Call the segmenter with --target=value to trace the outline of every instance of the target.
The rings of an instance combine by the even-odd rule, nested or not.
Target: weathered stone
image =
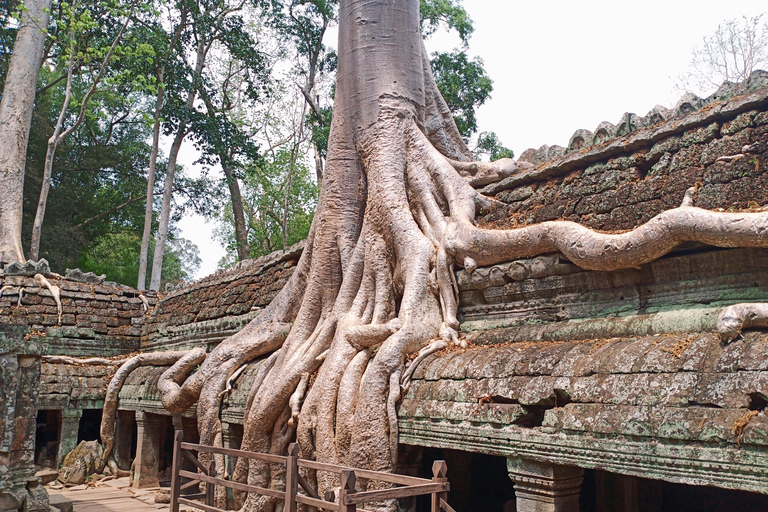
[[[87,476],[94,474],[101,469],[102,463],[101,456],[103,452],[103,448],[98,441],[83,441],[78,444],[76,448],[65,456],[59,474],[59,481],[65,484],[82,484]]]

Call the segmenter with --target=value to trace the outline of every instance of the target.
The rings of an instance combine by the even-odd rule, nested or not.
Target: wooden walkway
[[[107,486],[79,491],[65,491],[59,492],[73,503],[73,512],[157,512],[158,508],[144,503],[140,500],[136,499],[128,492],[111,487]],[[168,510],[168,505],[166,505],[164,510]]]

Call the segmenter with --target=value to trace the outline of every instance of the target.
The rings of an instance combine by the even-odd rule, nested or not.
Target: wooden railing
[[[367,512],[357,506],[366,503],[431,494],[431,512],[456,512],[447,504],[447,493],[450,487],[446,474],[447,467],[444,461],[435,461],[433,465],[433,479],[427,479],[389,473],[350,468],[298,458],[299,446],[293,442],[289,447],[288,456],[283,456],[208,446],[183,442],[183,431],[177,431],[175,435],[171,486],[170,507],[171,512],[178,512],[180,503],[208,512],[227,512],[215,506],[215,486],[221,486],[235,490],[276,498],[285,502],[284,512],[297,512],[297,504],[305,504],[322,510],[340,512]],[[279,490],[240,483],[219,477],[213,460],[205,468],[192,451],[253,459],[285,466],[285,490]],[[322,498],[301,475],[300,468],[339,474],[341,483],[338,499],[331,490]],[[397,486],[385,489],[357,492],[355,486],[357,477],[373,481],[383,482]],[[206,482],[206,492],[181,496],[181,491],[198,485]],[[187,459],[198,468],[198,472],[192,472],[181,469],[182,459]],[[182,484],[182,477],[189,480]]]

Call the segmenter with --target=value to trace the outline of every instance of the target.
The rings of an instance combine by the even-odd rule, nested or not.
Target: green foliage
[[[479,159],[486,155],[492,162],[501,158],[514,158],[514,153],[511,149],[504,147],[495,132],[481,132],[478,136],[476,146],[475,157]]]
[[[54,160],[52,181],[42,239],[40,256],[48,259],[55,270],[61,272],[67,267],[77,266],[81,252],[104,233],[123,231],[141,232],[143,215],[143,197],[146,193],[146,172],[150,149],[147,143],[149,132],[140,115],[144,96],[135,93],[122,96],[118,89],[96,94],[91,100],[92,114],[86,117],[82,125],[60,144]],[[28,147],[24,196],[23,243],[28,244],[39,193],[48,138],[50,137],[63,100],[64,83],[60,82],[37,97]],[[44,67],[41,71],[41,81],[49,80],[52,71]],[[78,89],[84,86],[77,80],[74,85]]]
[[[105,274],[108,280],[135,287],[138,278],[139,262],[139,252],[141,241],[140,234],[133,232],[118,232],[105,234],[93,241],[92,245],[82,252],[79,259],[79,267],[84,271],[91,271],[97,274]],[[181,238],[174,238],[169,241],[165,251],[163,263],[161,289],[168,283],[176,285],[193,278],[201,263],[198,247],[188,240]],[[151,261],[154,243],[150,243],[149,255]]]
[[[426,38],[433,34],[443,25],[449,29],[456,30],[462,41],[463,47],[467,48],[469,39],[474,30],[473,22],[466,11],[461,5],[461,0],[420,0],[421,28],[423,37]]]
[[[291,164],[291,151],[279,150],[272,154],[268,154],[259,162],[248,167],[244,179],[244,200],[248,214],[248,234],[252,257],[256,258],[283,247],[282,220],[288,169]],[[296,161],[292,176],[288,217],[288,236],[287,245],[291,245],[303,239],[308,235],[319,192],[318,186],[312,179],[308,166],[301,161]],[[228,255],[219,265],[226,266],[236,261],[236,244],[232,219],[231,204],[228,204],[220,215],[221,222],[216,232],[216,238],[227,247]]]
[[[326,106],[319,109],[319,116],[312,111],[308,116],[309,124],[313,127],[312,134],[312,140],[324,160],[327,156],[327,152],[332,116],[332,107]]]
[[[477,131],[477,123],[475,109],[484,103],[490,97],[493,82],[487,75],[484,69],[482,60],[477,57],[470,60],[464,51],[455,51],[448,53],[434,53],[431,63],[437,85],[453,115],[460,133],[467,139]]]

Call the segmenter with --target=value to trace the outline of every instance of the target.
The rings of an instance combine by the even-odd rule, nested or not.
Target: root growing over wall
[[[202,445],[221,443],[220,401],[234,375],[247,363],[264,357],[247,403],[241,449],[284,454],[290,441],[298,440],[302,457],[345,466],[392,471],[397,459],[397,428],[396,405],[418,362],[428,353],[461,341],[458,336],[456,266],[467,269],[559,251],[582,268],[601,270],[635,267],[661,257],[683,241],[696,241],[722,247],[768,246],[768,213],[719,213],[695,208],[688,197],[681,207],[664,212],[633,231],[621,234],[598,233],[575,223],[555,221],[513,230],[484,230],[475,225],[476,215],[498,204],[473,188],[507,176],[519,167],[514,161],[472,162],[431,74],[428,57],[419,37],[418,1],[396,0],[396,8],[383,8],[384,2],[341,1],[338,81],[327,163],[319,204],[305,250],[289,282],[257,319],[206,355],[201,348],[187,353],[145,354],[126,362],[109,386],[102,431],[106,454],[115,442],[113,428],[118,389],[132,369],[143,364],[171,364],[158,383],[166,409],[179,414],[197,401],[198,429]],[[254,485],[279,487],[285,476],[259,461],[239,460],[232,479]],[[238,496],[243,510],[274,510],[277,501],[266,497]],[[307,474],[321,495],[340,484],[329,474]],[[406,368],[407,355],[421,350],[422,355]],[[393,503],[382,503],[377,508],[392,511]]]

